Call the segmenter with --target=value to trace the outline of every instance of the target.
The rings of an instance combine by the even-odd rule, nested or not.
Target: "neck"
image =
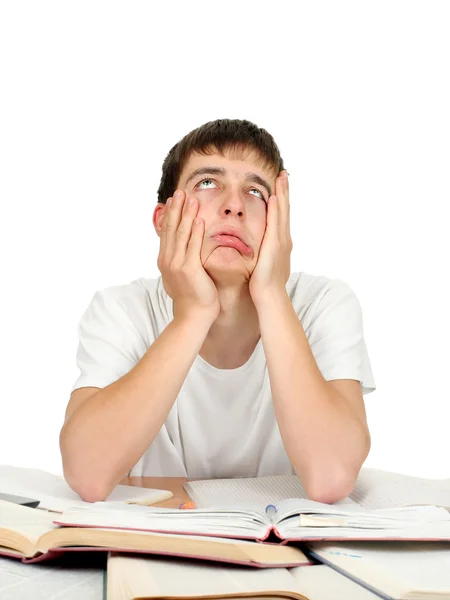
[[[241,287],[217,287],[220,301],[220,313],[212,325],[205,339],[199,355],[216,368],[233,369],[245,364],[253,352],[260,338],[260,333],[258,315],[246,282]]]

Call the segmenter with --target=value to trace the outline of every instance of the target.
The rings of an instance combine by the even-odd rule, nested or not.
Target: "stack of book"
[[[107,600],[132,600],[136,598],[196,598],[285,597],[311,600],[389,598],[407,599],[450,598],[450,486],[448,481],[434,482],[364,468],[350,497],[330,505],[307,500],[297,477],[266,477],[251,479],[200,481],[187,483],[186,490],[198,508],[185,510],[145,506],[112,501],[91,504],[80,502],[54,513],[0,501],[0,553],[27,562],[41,562],[67,552],[108,551]]]

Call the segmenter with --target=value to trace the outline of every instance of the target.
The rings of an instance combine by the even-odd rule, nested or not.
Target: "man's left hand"
[[[290,257],[293,245],[290,233],[290,220],[289,187],[287,171],[283,171],[277,178],[275,184],[275,195],[269,197],[266,228],[256,264],[249,281],[249,290],[255,304],[264,298],[264,295],[273,291],[285,291],[287,282],[290,275]]]

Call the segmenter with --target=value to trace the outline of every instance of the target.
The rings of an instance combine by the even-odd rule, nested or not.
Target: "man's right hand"
[[[199,207],[196,197],[185,198],[184,190],[177,190],[173,197],[168,199],[165,208],[160,235],[160,249],[157,264],[161,273],[165,290],[174,302],[174,317],[189,318],[194,317],[200,313],[211,317],[212,323],[217,317],[220,310],[220,304],[217,288],[203,266],[200,255],[204,234],[204,222],[202,218],[196,223],[196,218]],[[192,205],[187,201],[192,199]]]

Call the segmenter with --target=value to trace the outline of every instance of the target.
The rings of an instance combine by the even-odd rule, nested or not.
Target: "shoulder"
[[[128,283],[106,287],[96,291],[93,298],[98,305],[103,305],[106,310],[113,310],[118,307],[130,315],[147,307],[152,304],[158,303],[160,298],[159,290],[161,278],[156,278],[150,279],[141,277]]]
[[[304,272],[296,272],[291,274],[286,287],[295,310],[300,317],[305,316],[307,312],[315,312],[323,310],[324,308],[333,304],[345,302],[357,302],[354,292],[346,282],[340,279],[334,279],[326,276],[309,274]]]
[[[111,286],[97,290],[83,316],[83,321],[90,320],[95,320],[106,325],[110,323],[120,324],[122,328],[132,328],[142,333],[147,332],[149,339],[153,339],[169,319],[171,299],[167,295],[162,285],[161,277],[155,278],[146,278],[142,277],[125,284]]]

